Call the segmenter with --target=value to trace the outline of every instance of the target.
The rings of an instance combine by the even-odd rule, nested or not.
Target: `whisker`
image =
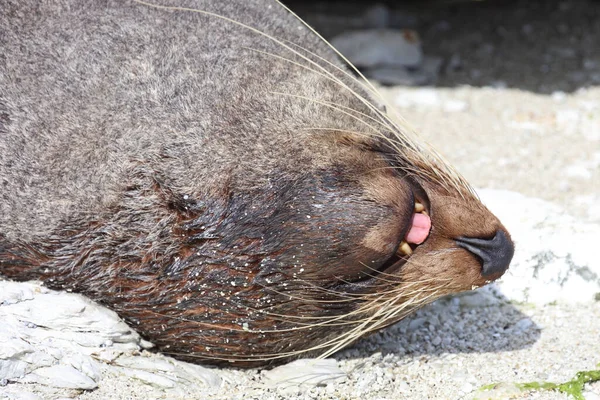
[[[403,135],[409,141],[406,132],[410,132],[410,135],[415,139],[418,137],[426,149],[419,150],[428,150],[436,161],[446,166],[449,166],[445,159],[428,143],[424,141],[416,131],[399,113],[364,75],[349,60],[321,35],[288,7],[283,4],[280,0],[276,0],[281,6],[293,15],[305,26],[313,33],[317,36],[333,51],[343,60],[344,60],[356,74],[360,76],[361,82],[346,71],[327,60],[308,50],[303,48],[304,50],[332,66],[342,73],[349,76],[363,85],[368,87],[369,91],[379,99],[394,116],[403,128],[398,132]],[[450,166],[445,172],[454,177],[458,176],[458,181],[453,183],[456,189],[466,189],[473,192],[467,182]],[[388,115],[383,116],[394,126],[398,125]],[[295,45],[301,48],[302,46]]]
[[[407,149],[401,149],[396,143],[380,132],[378,136],[389,142],[395,150],[402,154],[408,149],[412,151],[411,156],[427,165],[431,165],[432,160],[437,163],[436,167],[441,170],[442,174],[432,168],[434,172],[432,178],[444,185],[455,189],[462,197],[464,191],[471,192],[468,194],[474,195],[474,191],[462,177],[445,160],[432,146],[424,141],[395,110],[366,78],[357,70],[355,66],[311,27],[287,7],[277,0],[279,4],[315,34],[351,67],[363,79],[362,83],[355,77],[329,61],[298,45],[286,40],[281,40],[256,28],[231,18],[212,12],[204,10],[177,6],[164,6],[140,0],[133,1],[151,7],[176,11],[194,12],[214,17],[242,27],[267,38],[318,68],[349,91],[355,97],[376,114],[390,123],[390,131],[395,135],[396,139],[403,143]],[[292,46],[302,49],[313,56],[338,70],[355,82],[364,87],[365,83],[369,86],[371,91],[384,102],[393,113],[397,121],[392,120],[389,116],[382,113],[368,100],[346,85],[323,66],[292,48]],[[398,123],[402,124],[403,129],[399,128]]]
[[[263,286],[272,295],[282,296],[282,300],[261,308],[249,306],[245,303],[229,299],[225,300],[236,310],[244,308],[269,318],[281,325],[268,329],[254,329],[232,326],[229,331],[259,334],[266,333],[284,333],[311,330],[316,327],[349,327],[345,331],[305,349],[272,353],[249,354],[239,355],[217,351],[211,354],[183,354],[175,352],[162,351],[167,354],[191,358],[244,362],[275,360],[320,351],[320,359],[329,356],[366,334],[399,320],[415,309],[445,294],[452,285],[451,279],[437,277],[403,283],[401,275],[378,270],[363,263],[369,281],[360,283],[363,293],[346,293],[338,288],[359,283],[340,279],[329,287],[322,287],[307,279],[292,279],[295,290],[285,289],[275,286]],[[279,5],[291,14],[332,49],[361,79],[357,78],[347,69],[292,41],[274,36],[256,27],[211,11],[179,6],[166,6],[142,0],[132,0],[137,3],[158,9],[202,14],[241,27],[274,43],[276,53],[244,46],[239,47],[310,72],[350,94],[352,101],[346,104],[357,105],[358,110],[350,106],[299,94],[267,91],[271,94],[293,98],[331,109],[357,122],[358,130],[320,127],[304,127],[300,129],[346,133],[361,137],[382,139],[386,146],[385,157],[396,157],[388,168],[400,170],[407,175],[426,178],[448,189],[455,189],[460,196],[476,195],[473,189],[446,161],[432,146],[422,139],[372,83],[345,57],[312,28],[278,0]],[[331,315],[288,315],[276,311],[295,300],[311,307],[354,304],[355,308]],[[223,330],[222,325],[146,310],[160,317],[195,324],[206,329]],[[406,257],[401,268],[417,267],[425,265]],[[373,99],[385,104],[394,118],[381,110],[374,104]],[[368,293],[370,288],[377,289],[375,293]],[[367,132],[362,132],[360,126],[365,126]]]

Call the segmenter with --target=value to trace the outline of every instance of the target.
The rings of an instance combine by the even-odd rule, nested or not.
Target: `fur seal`
[[[514,246],[503,224],[483,206],[466,181],[405,126],[392,122],[368,82],[356,78],[325,41],[277,1],[265,0],[206,1],[198,0],[157,0],[153,4],[131,0],[75,1],[0,0],[0,274],[15,280],[41,279],[49,288],[79,292],[112,308],[160,351],[187,361],[245,367],[270,365],[306,355],[329,355],[363,336],[395,322],[417,308],[441,296],[478,287],[499,278],[509,266]]]

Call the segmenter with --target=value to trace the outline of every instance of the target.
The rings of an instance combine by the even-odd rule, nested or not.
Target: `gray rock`
[[[381,66],[365,70],[364,73],[366,77],[377,81],[382,84],[387,85],[420,86],[432,83],[436,81],[442,63],[442,59],[438,57],[429,57],[425,56],[422,64],[417,68],[409,68],[402,66]]]
[[[372,79],[384,85],[392,85],[415,86],[425,85],[430,82],[430,77],[421,70],[411,71],[404,67],[398,66],[400,67],[381,67],[364,71],[364,75],[370,79]]]
[[[421,48],[421,42],[416,32],[408,30],[375,29],[377,30],[359,30],[346,32],[337,36],[331,40],[331,44],[353,63],[356,67],[367,69],[377,67],[416,67],[420,66],[423,60],[423,54]]]
[[[484,288],[469,292],[456,296],[460,306],[461,307],[466,309],[484,307],[495,306],[499,305],[503,301],[493,291],[488,288]]]

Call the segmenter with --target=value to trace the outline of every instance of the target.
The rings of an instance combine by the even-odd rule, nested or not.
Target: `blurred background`
[[[372,80],[379,83],[381,92],[396,110],[408,121],[477,187],[507,189],[561,204],[571,214],[591,222],[600,222],[600,2],[591,0],[400,1],[302,1],[288,0],[287,4],[338,48]]]

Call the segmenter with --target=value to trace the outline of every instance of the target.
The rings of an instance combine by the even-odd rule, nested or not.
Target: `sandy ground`
[[[600,4],[592,2],[524,1],[507,3],[498,1],[491,5],[473,4],[410,10],[417,18],[417,29],[422,37],[426,54],[443,57],[444,63],[435,86],[426,88],[394,87],[381,90],[397,109],[477,187],[509,189],[562,204],[574,215],[588,222],[600,223]],[[472,391],[484,385],[501,382],[568,381],[579,371],[600,368],[600,306],[599,302],[577,305],[557,304],[545,306],[502,303],[473,305],[460,299],[448,299],[426,308],[402,322],[336,355],[340,368],[349,374],[345,382],[305,390],[265,388],[258,382],[261,371],[228,371],[229,380],[219,391],[170,394],[134,380],[108,376],[99,390],[84,393],[74,392],[69,396],[81,399],[195,398],[204,399],[447,399],[472,398]],[[568,399],[565,394],[543,391],[501,395],[497,398]],[[586,399],[600,399],[599,382],[587,387]],[[8,398],[15,388],[8,385],[0,389]]]

